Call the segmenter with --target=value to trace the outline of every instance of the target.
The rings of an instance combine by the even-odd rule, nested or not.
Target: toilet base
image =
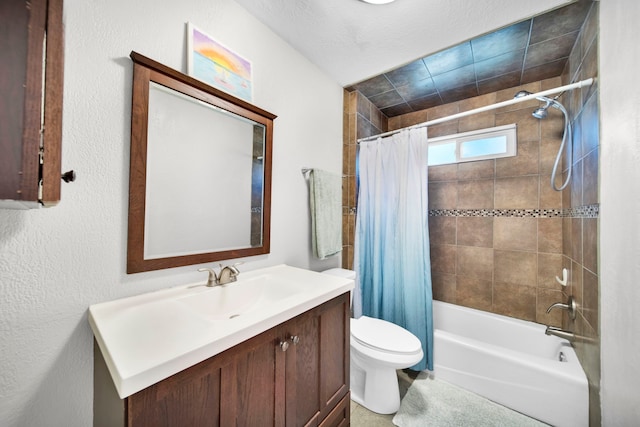
[[[351,386],[351,399],[362,406],[373,412],[381,414],[392,414],[398,411],[400,404],[400,396],[398,380],[395,369],[388,367],[384,367],[378,368],[369,366],[367,370],[362,369],[352,357],[351,362],[350,376]]]

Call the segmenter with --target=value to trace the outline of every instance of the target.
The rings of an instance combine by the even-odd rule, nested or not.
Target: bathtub
[[[545,326],[530,322],[437,301],[433,302],[434,325],[434,376],[438,378],[478,394],[507,407],[554,426],[588,426],[588,385],[586,377],[574,351],[567,340],[545,335]]]

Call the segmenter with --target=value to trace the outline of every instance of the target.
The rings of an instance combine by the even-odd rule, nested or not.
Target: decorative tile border
[[[467,217],[516,217],[539,218],[553,218],[564,217],[587,218],[597,218],[599,214],[599,204],[584,206],[566,209],[437,209],[429,210],[429,216]]]
[[[592,205],[588,205],[566,209],[562,210],[566,212],[565,217],[570,217],[593,218],[599,218],[599,204],[594,204]]]
[[[599,218],[599,204],[589,205],[564,209],[434,209],[427,211],[430,217],[519,217],[536,218],[558,218],[562,217],[581,218]],[[357,211],[355,207],[344,208],[347,210],[343,213],[350,215],[356,215]]]

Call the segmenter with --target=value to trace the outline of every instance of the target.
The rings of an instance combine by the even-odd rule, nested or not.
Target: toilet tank
[[[324,274],[328,274],[331,275],[345,278],[353,280],[355,280],[356,276],[356,271],[340,268],[332,268],[327,270],[323,271]]]
[[[348,279],[355,280],[356,276],[356,271],[340,268],[332,268],[322,272],[322,273],[334,276],[336,276]],[[354,289],[350,293],[350,306],[353,310],[353,303]]]

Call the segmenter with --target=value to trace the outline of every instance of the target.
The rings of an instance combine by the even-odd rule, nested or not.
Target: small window
[[[429,139],[428,164],[431,166],[480,160],[515,156],[517,154],[516,143],[516,124],[508,125],[441,137]]]

